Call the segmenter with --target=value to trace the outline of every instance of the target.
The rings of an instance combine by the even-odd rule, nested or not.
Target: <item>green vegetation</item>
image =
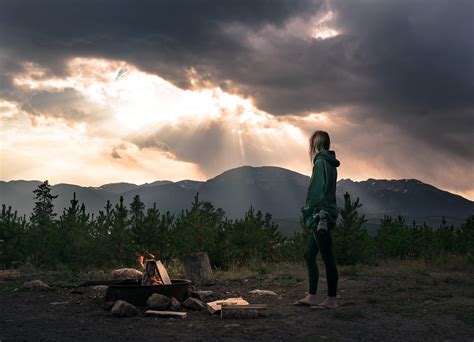
[[[85,207],[74,195],[69,205],[58,218],[54,212],[54,198],[50,186],[46,180],[34,192],[35,206],[31,218],[19,217],[12,209],[3,205],[0,215],[0,267],[9,267],[15,262],[37,267],[54,268],[68,267],[78,269],[124,265],[133,265],[138,255],[150,252],[167,262],[192,252],[207,251],[212,264],[222,270],[250,265],[256,273],[264,273],[266,265],[273,262],[301,262],[309,232],[300,219],[301,230],[290,238],[283,236],[269,213],[264,214],[250,207],[243,218],[232,220],[226,218],[224,211],[208,202],[199,200],[199,193],[195,196],[190,208],[176,215],[169,212],[163,213],[155,206],[147,209],[138,195],[134,197],[132,203],[127,207],[122,198],[114,207],[109,201],[97,216],[88,214]],[[366,218],[357,211],[362,206],[357,198],[354,202],[346,192],[344,207],[340,209],[340,219],[334,231],[334,250],[339,265],[367,264],[382,259],[413,259],[420,258],[428,260],[445,257],[461,256],[470,263],[474,262],[474,215],[470,217],[457,229],[443,221],[437,229],[414,223],[408,225],[402,217],[394,219],[387,216],[382,219],[380,228],[375,236],[370,236],[365,228]]]

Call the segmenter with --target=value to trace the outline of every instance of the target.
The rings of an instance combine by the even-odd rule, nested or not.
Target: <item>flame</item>
[[[143,270],[144,268],[144,256],[140,255],[137,259],[138,260],[136,260],[139,265],[140,265]]]
[[[151,259],[155,260],[155,256],[152,254],[148,252],[147,253],[147,259]]]

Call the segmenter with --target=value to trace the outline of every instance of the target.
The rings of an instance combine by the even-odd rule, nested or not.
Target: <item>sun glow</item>
[[[305,125],[320,121],[324,118],[314,113],[306,118],[298,117],[288,120],[263,111],[255,106],[253,99],[229,93],[214,85],[195,81],[192,89],[181,89],[161,77],[141,71],[133,65],[120,61],[85,58],[74,58],[69,61],[67,75],[61,78],[50,75],[47,71],[32,63],[25,64],[22,72],[14,77],[15,85],[34,95],[48,94],[52,100],[51,107],[58,112],[52,116],[48,104],[43,102],[41,111],[34,114],[24,112],[24,117],[37,127],[36,133],[48,134],[48,139],[39,138],[23,125],[22,132],[17,132],[29,142],[21,146],[24,156],[37,154],[35,139],[41,139],[43,144],[54,145],[60,158],[51,157],[58,171],[65,172],[69,164],[78,169],[87,169],[88,165],[100,165],[101,172],[87,175],[83,177],[90,184],[99,182],[98,178],[113,174],[113,178],[146,181],[151,181],[161,178],[174,179],[186,174],[183,178],[202,179],[241,165],[276,165],[305,172],[308,164],[300,158],[305,156],[306,139],[301,128]],[[0,105],[4,117],[11,117],[18,109],[16,104],[3,101]],[[66,92],[74,94],[75,102],[69,105],[67,97],[59,102],[66,110],[59,108],[55,96],[61,97]],[[14,151],[18,140],[10,135],[5,150]],[[208,149],[209,160],[204,161],[191,157],[199,154]],[[54,171],[45,169],[43,173],[58,177]],[[189,76],[200,80],[195,70]],[[71,111],[71,105],[79,111],[80,116]],[[43,164],[38,160],[36,174]],[[4,170],[8,179],[11,171]]]
[[[312,37],[316,39],[323,40],[329,39],[339,35],[340,33],[335,27],[336,13],[330,9],[329,0],[324,1],[325,12],[321,15],[316,18],[314,26],[312,30]]]

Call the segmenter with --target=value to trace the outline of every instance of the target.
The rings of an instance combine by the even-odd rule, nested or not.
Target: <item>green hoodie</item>
[[[338,211],[336,201],[336,194],[337,168],[341,163],[336,159],[335,152],[330,150],[322,150],[315,155],[313,162],[313,169],[307,193],[305,206],[302,210],[304,222],[310,228],[314,228],[316,222],[315,221],[314,216],[322,210],[324,210],[329,213],[330,218],[334,221],[337,219]]]

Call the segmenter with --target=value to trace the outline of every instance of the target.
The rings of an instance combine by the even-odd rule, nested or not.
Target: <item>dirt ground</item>
[[[266,303],[269,307],[267,316],[251,319],[221,319],[217,315],[211,316],[205,311],[189,311],[186,319],[146,317],[142,314],[129,318],[116,318],[95,304],[91,297],[91,290],[84,290],[84,294],[71,294],[71,288],[56,287],[44,292],[22,290],[19,282],[5,280],[0,282],[0,341],[77,341],[226,340],[361,340],[365,341],[408,340],[441,340],[474,341],[474,274],[465,270],[445,270],[419,263],[400,265],[393,263],[377,267],[340,269],[339,297],[340,307],[333,310],[316,311],[306,307],[297,307],[290,304],[303,296],[306,289],[304,269],[301,265],[293,267],[289,266],[266,274],[249,274],[243,273],[219,274],[216,285],[200,288],[214,291],[214,295],[220,298],[242,296],[251,303]],[[255,289],[265,289],[275,291],[279,296],[257,296],[247,293]],[[322,299],[326,292],[325,277],[321,278],[319,291]]]

